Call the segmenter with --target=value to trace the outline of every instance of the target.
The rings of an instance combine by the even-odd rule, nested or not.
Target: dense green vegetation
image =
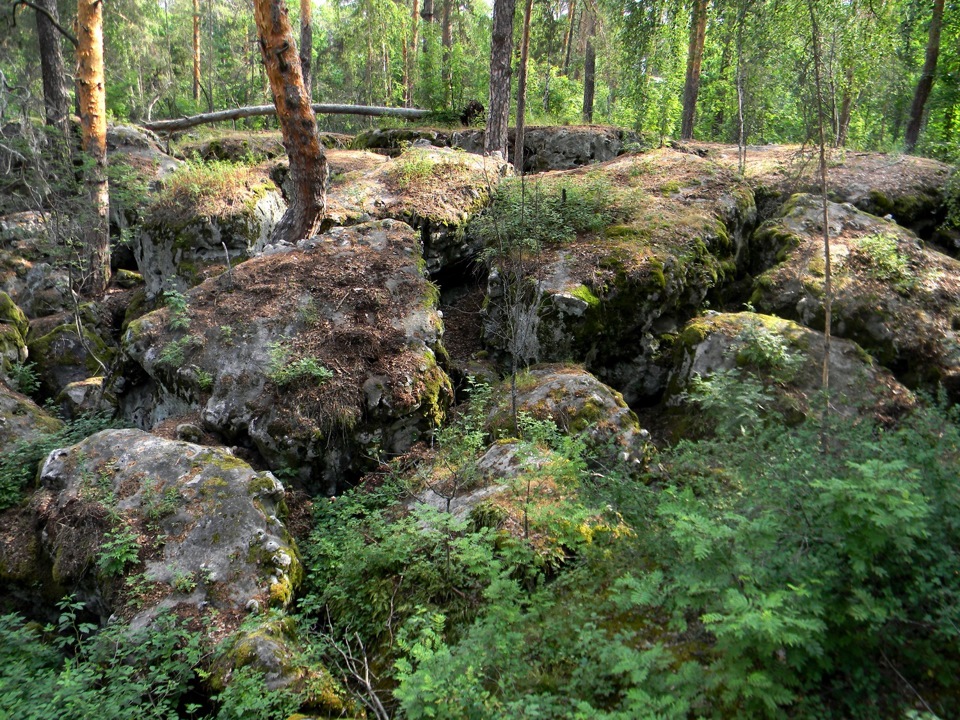
[[[465,518],[410,503],[411,474],[399,467],[332,502],[319,503],[307,556],[310,576],[299,619],[308,657],[339,670],[362,704],[374,696],[398,718],[478,718],[857,717],[949,717],[958,700],[960,492],[955,479],[960,437],[957,414],[933,402],[891,428],[862,423],[829,428],[830,452],[822,452],[816,423],[789,428],[766,408],[764,387],[748,377],[719,375],[691,395],[719,430],[716,436],[663,451],[640,476],[584,456],[583,446],[544,422],[522,419],[518,454],[527,464],[505,491],[507,503],[481,503]],[[200,636],[161,623],[145,640],[118,627],[95,634],[75,616],[82,605],[65,603],[58,626],[39,631],[13,616],[2,619],[0,697],[22,717],[44,717],[55,702],[60,717],[82,717],[91,704],[102,717],[203,717],[282,717],[299,703],[292,692],[261,696],[260,684],[252,677],[209,705],[191,704],[191,691],[205,663]],[[467,478],[487,443],[473,413],[447,434],[441,468]],[[378,679],[366,689],[351,669],[367,661]]]
[[[573,0],[541,0],[533,4],[527,110],[530,122],[580,123],[584,84],[584,56],[588,43],[597,50],[595,120],[638,128],[651,143],[678,134],[693,3],[670,0],[584,3]],[[486,104],[490,46],[489,7],[484,3],[468,2],[430,3],[434,13],[414,23],[410,3],[365,1],[318,3],[313,14],[313,96],[316,102],[397,105],[409,104],[439,111],[439,117],[454,118],[472,98]],[[121,0],[105,10],[107,106],[114,119],[138,121],[269,102],[250,6],[235,0],[211,0],[200,3],[200,98],[193,98],[193,6],[190,0],[165,0],[161,3]],[[800,142],[810,137],[812,102],[811,20],[806,1],[733,0],[709,3],[695,129],[697,139],[737,142],[741,107],[747,143]],[[820,0],[814,3],[824,50],[824,88],[830,126],[828,136],[836,145],[896,150],[903,137],[926,46],[932,3],[910,0],[879,3],[856,0]],[[8,1],[2,11],[0,41],[0,121],[43,116],[37,41],[31,10]],[[960,22],[955,2],[946,2],[937,73],[919,150],[951,161],[958,156],[960,117],[957,112]],[[327,129],[354,129],[370,121],[335,116],[320,119]],[[65,27],[71,27],[77,6],[64,1],[58,8]],[[521,34],[522,3],[517,3],[516,39]],[[296,26],[300,6],[291,2],[291,18]],[[73,46],[63,43],[68,67]]]

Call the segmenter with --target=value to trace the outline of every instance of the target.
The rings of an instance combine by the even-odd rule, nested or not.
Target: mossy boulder
[[[26,338],[29,327],[29,323],[23,312],[11,299],[5,292],[0,292],[0,376],[9,377],[12,366],[25,362],[28,356]]]
[[[829,203],[833,287],[832,328],[834,335],[855,341],[910,388],[933,388],[941,382],[955,398],[960,396],[960,262],[925,246],[913,233],[895,224],[857,210],[854,206]],[[821,198],[813,195],[795,196],[781,216],[769,222],[760,234],[785,242],[785,261],[758,277],[751,301],[757,309],[791,319],[821,331],[824,323],[824,272]]]
[[[428,273],[434,273],[454,262],[472,258],[481,248],[463,238],[463,230],[471,218],[489,203],[491,193],[510,166],[505,162],[456,150],[426,146],[411,146],[394,158],[379,164],[367,172],[349,174],[340,179],[334,176],[328,197],[328,219],[339,226],[368,220],[389,218],[404,221],[420,233]]]
[[[274,586],[285,582],[296,589],[303,575],[296,545],[281,522],[284,488],[269,472],[257,472],[228,451],[160,438],[138,430],[105,430],[71,447],[51,452],[39,473],[42,487],[30,504],[38,513],[37,531],[55,583],[78,589],[78,595],[105,619],[113,613],[130,621],[134,627],[144,626],[165,609],[187,618],[217,615],[212,631],[221,638],[234,631],[251,608],[288,607],[293,594],[278,602],[272,600]]]
[[[0,291],[5,292],[27,317],[33,318],[54,314],[72,306],[69,274],[65,268],[64,260],[56,245],[54,224],[50,222],[50,217],[38,212],[23,212],[0,217]]]
[[[59,317],[61,324],[37,323],[37,332],[32,333],[28,341],[28,348],[38,376],[42,393],[55,399],[69,384],[104,376],[118,350],[109,330],[109,320],[103,317],[100,306],[88,305],[81,309],[81,321],[79,331],[77,322],[69,317]]]
[[[180,326],[172,323],[171,309],[161,309],[130,323],[124,339],[125,352],[146,379],[131,386],[121,400],[125,414],[146,427],[180,413],[200,410],[204,428],[231,442],[255,447],[273,469],[291,469],[313,489],[336,493],[338,485],[381,457],[403,452],[441,422],[452,394],[450,381],[437,362],[442,323],[436,309],[437,291],[424,277],[417,236],[409,226],[392,220],[335,229],[285,249],[273,249],[188,292]]]
[[[198,157],[205,161],[227,161],[235,163],[248,163],[281,157],[286,154],[280,131],[224,131],[204,132],[202,138],[185,137],[176,143],[176,152],[185,158]],[[330,149],[341,149],[350,144],[352,136],[329,132],[319,132],[320,146]]]
[[[639,155],[630,155],[588,169],[546,174],[526,187],[530,215],[526,234],[548,228],[537,253],[499,245],[496,232],[489,246],[498,258],[489,282],[484,331],[487,343],[502,356],[513,352],[522,360],[578,362],[609,384],[622,390],[627,400],[656,396],[663,389],[666,369],[659,362],[674,333],[698,311],[712,289],[735,275],[755,213],[751,191],[726,169],[693,155],[662,150]],[[488,226],[519,226],[516,200],[507,195],[505,207],[491,206]],[[516,343],[519,330],[527,337],[520,348]],[[543,209],[537,216],[534,201],[539,196]]]
[[[906,155],[853,151],[842,148],[828,149],[827,193],[830,200],[839,203],[850,203],[862,211],[883,217],[889,214],[895,222],[914,231],[923,238],[938,242],[954,255],[958,250],[949,237],[939,231],[947,214],[945,190],[953,169],[948,165],[928,158]],[[747,180],[766,201],[761,213],[768,218],[791,194],[819,192],[817,148],[786,145],[754,145],[747,148],[745,171]],[[693,142],[686,145],[688,149],[731,168],[737,168],[739,151],[736,146]]]
[[[227,264],[234,264],[262,250],[286,208],[279,191],[263,166],[251,167],[221,163],[186,167],[168,179],[162,191],[148,207],[134,244],[137,265],[143,277],[148,299],[152,299],[166,289],[182,291],[201,282],[207,274],[220,272],[227,269]]]
[[[20,443],[28,443],[39,436],[52,433],[62,428],[63,423],[40,408],[33,400],[11,389],[0,382],[0,453],[6,454]]]
[[[582,436],[592,454],[605,460],[622,460],[635,465],[642,462],[648,433],[640,427],[637,417],[624,402],[622,395],[601,382],[580,365],[549,364],[531,367],[518,375],[516,382],[516,410],[539,420],[551,420],[565,433]],[[514,433],[511,382],[509,378],[499,386],[494,394],[497,401],[488,418],[488,426],[492,433]]]
[[[764,410],[776,410],[791,424],[818,415],[822,410],[822,374],[825,343],[823,334],[782,318],[750,312],[732,313],[709,313],[688,322],[674,346],[674,362],[665,399],[675,437],[689,437],[709,429],[710,420],[703,417],[693,400],[695,377],[706,379],[719,372],[733,373],[735,378],[750,376],[762,385],[774,402]],[[848,340],[832,338],[830,362],[830,412],[847,420],[868,416],[883,423],[894,420],[915,405],[913,394],[897,381],[890,372],[876,364],[862,348]]]

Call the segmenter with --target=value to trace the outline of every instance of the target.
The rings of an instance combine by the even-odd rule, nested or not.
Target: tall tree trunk
[[[193,0],[193,97],[194,101],[199,101],[200,97],[201,81],[201,64],[200,41],[200,9],[199,0]]]
[[[835,140],[835,147],[844,147],[846,143],[848,131],[852,113],[853,101],[853,92],[854,70],[852,65],[845,70],[845,81],[843,90],[838,122],[837,134]]]
[[[295,242],[315,234],[318,230],[325,212],[325,186],[328,170],[325,156],[320,146],[314,113],[310,105],[310,99],[304,87],[300,64],[286,6],[282,0],[254,0],[254,13],[264,65],[267,73],[290,166],[291,194],[289,207],[273,232],[272,241]]]
[[[39,44],[46,124],[58,130],[64,140],[69,136],[69,124],[70,99],[65,79],[66,75],[61,43],[61,36],[56,26],[59,22],[56,0],[35,0],[38,6],[44,9],[49,15],[42,12],[35,12]]]
[[[425,23],[429,23],[433,22],[434,12],[434,0],[423,0],[421,16]]]
[[[444,105],[449,108],[452,101],[452,50],[453,46],[452,35],[452,0],[443,0],[441,33],[442,55],[442,63],[441,72],[444,96]]]
[[[485,152],[490,153],[499,151],[504,159],[508,159],[508,129],[511,88],[511,60],[513,44],[513,29],[516,0],[495,0],[493,12],[493,26],[490,68],[490,88],[487,123],[485,135]]]
[[[923,120],[925,107],[934,83],[939,54],[944,7],[944,0],[935,0],[930,25],[924,63],[910,110],[910,114],[905,136],[905,148],[907,152],[912,152],[917,144]]]
[[[419,14],[419,0],[412,0],[412,19],[411,40],[408,54],[409,70],[407,78],[406,93],[406,107],[412,107],[414,100],[414,89],[416,84],[416,80],[418,63],[418,39],[419,23],[420,19]]]
[[[102,16],[103,0],[78,0],[78,58],[77,77],[82,135],[82,149],[93,161],[87,171],[86,180],[93,215],[89,222],[84,221],[85,235],[80,277],[78,287],[84,293],[96,296],[104,293],[110,278],[109,209],[109,192],[107,175],[105,90],[104,79]]]
[[[517,172],[522,174],[524,170],[524,143],[525,121],[526,91],[530,36],[530,30],[533,0],[526,0],[522,27],[520,61],[518,77],[516,128],[513,164]]]
[[[300,0],[300,59],[303,82],[308,98],[312,98],[312,55],[313,51],[312,8],[312,0]]]
[[[562,75],[568,76],[570,66],[576,14],[576,0],[569,0],[569,22],[567,31],[565,35],[563,50],[563,58]]]
[[[681,134],[682,139],[692,139],[696,112],[696,107],[700,83],[702,59],[704,47],[707,16],[707,0],[693,0],[693,7],[683,99]]]
[[[593,40],[595,35],[595,18],[593,10],[585,8],[585,34],[584,83],[582,113],[583,123],[593,123],[593,115],[595,88],[596,53]]]

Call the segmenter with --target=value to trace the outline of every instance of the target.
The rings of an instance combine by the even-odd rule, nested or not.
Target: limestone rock
[[[591,451],[608,460],[620,459],[632,463],[642,463],[648,433],[640,427],[636,416],[625,403],[620,393],[605,385],[580,366],[552,364],[535,366],[523,372],[517,380],[517,410],[540,420],[552,420],[565,434],[582,435]],[[510,383],[507,379],[495,393],[497,403],[489,415],[488,424],[492,431],[513,432]]]
[[[857,342],[881,364],[891,370],[906,386],[933,388],[941,382],[954,398],[960,395],[960,262],[926,247],[914,234],[895,224],[857,210],[852,205],[829,204],[833,283],[833,334]],[[780,216],[764,225],[757,233],[758,243],[780,243],[785,261],[758,277],[751,303],[760,310],[795,320],[813,329],[822,329],[824,320],[823,299],[824,273],[821,200],[817,196],[803,195],[793,197]]]
[[[574,236],[546,240],[539,252],[523,256],[524,272],[533,279],[519,288],[509,267],[490,275],[484,332],[489,346],[505,355],[521,330],[532,339],[519,354],[522,361],[579,361],[605,382],[622,390],[627,401],[659,394],[665,385],[666,369],[660,362],[664,344],[700,307],[710,290],[734,275],[745,251],[745,238],[755,219],[754,199],[748,188],[723,168],[696,156],[662,149],[646,154],[625,156],[589,169],[545,174],[527,189],[530,202],[539,194],[545,213],[572,215],[580,227]],[[530,222],[542,227],[547,218],[531,215]]]
[[[427,146],[413,146],[403,151],[398,157],[382,163],[365,173],[350,174],[340,178],[334,176],[328,198],[328,218],[336,224],[345,225],[367,220],[390,218],[406,222],[419,231],[428,272],[433,273],[454,262],[472,258],[480,248],[463,239],[463,229],[470,219],[489,202],[491,193],[510,166],[504,162],[458,151]]]
[[[205,428],[232,443],[255,447],[274,469],[291,468],[316,489],[335,493],[338,483],[378,457],[404,451],[441,420],[452,393],[448,379],[435,360],[443,325],[435,309],[436,294],[423,275],[416,236],[408,226],[391,220],[335,229],[288,248],[275,247],[188,292],[184,327],[172,326],[170,309],[155,311],[129,324],[123,348],[146,379],[132,386],[120,401],[126,415],[145,427],[199,408]]]
[[[666,403],[669,408],[682,408],[673,416],[681,418],[671,423],[678,434],[686,437],[706,429],[683,399],[695,376],[707,378],[719,371],[735,371],[753,376],[775,400],[776,409],[790,422],[797,422],[817,415],[821,410],[822,366],[824,351],[823,334],[781,318],[749,312],[736,313],[710,313],[688,322],[674,348],[675,365],[671,372]],[[913,394],[898,382],[889,371],[877,365],[867,353],[852,341],[833,337],[830,356],[831,412],[848,420],[866,416],[885,423],[895,419],[915,404]]]
[[[220,168],[215,178],[200,177],[192,183],[189,178],[181,178],[167,187],[148,208],[134,244],[137,265],[144,279],[148,299],[153,299],[164,290],[184,290],[201,282],[207,272],[225,271],[227,263],[234,264],[261,251],[286,208],[286,204],[264,168],[235,167]]]

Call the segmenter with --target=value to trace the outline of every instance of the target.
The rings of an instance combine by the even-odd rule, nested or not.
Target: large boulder
[[[473,216],[489,203],[491,193],[511,166],[501,160],[470,154],[455,150],[422,145],[406,148],[399,156],[378,164],[369,171],[334,179],[328,198],[328,218],[336,224],[345,225],[368,220],[389,218],[405,221],[420,233],[427,270],[432,274],[455,262],[472,258],[481,247],[464,239],[464,228]]]
[[[850,203],[862,211],[879,216],[887,216],[925,238],[938,242],[954,254],[960,251],[956,236],[951,237],[940,231],[947,212],[946,187],[952,171],[949,165],[931,159],[908,155],[853,151],[842,149],[828,150],[827,194],[830,200],[839,203]],[[747,148],[745,170],[746,179],[756,191],[758,204],[764,217],[768,217],[793,194],[819,192],[817,148],[784,145],[752,145]],[[738,164],[737,146],[692,142],[684,147],[726,166],[736,168]]]
[[[276,247],[189,292],[181,309],[163,308],[129,324],[123,346],[142,374],[121,401],[126,415],[146,428],[175,415],[200,410],[205,428],[232,442],[254,446],[273,469],[294,471],[313,488],[335,493],[338,483],[381,456],[402,452],[441,421],[452,392],[448,378],[436,363],[442,324],[435,308],[436,292],[423,275],[417,238],[409,226],[391,220],[335,229],[287,248]]]
[[[261,251],[269,240],[273,229],[287,207],[264,166],[231,165],[222,163],[210,166],[197,165],[181,171],[168,179],[164,188],[148,207],[134,244],[137,265],[143,276],[148,300],[157,297],[163,290],[182,291],[201,282],[207,272],[218,272]]]
[[[832,328],[834,335],[854,340],[909,387],[934,387],[941,382],[955,398],[960,396],[960,262],[926,247],[913,233],[893,223],[857,210],[854,206],[829,203],[829,210],[833,285]],[[785,258],[780,264],[758,277],[751,302],[759,310],[797,321],[809,327],[822,330],[824,322],[824,266],[821,198],[810,195],[793,196],[779,217],[763,225],[755,235],[756,243]]]
[[[178,153],[186,158],[197,157],[205,161],[226,161],[236,163],[248,163],[277,158],[286,155],[280,131],[215,131],[211,134],[208,127],[202,136],[189,137],[180,139],[177,144]],[[328,132],[319,132],[320,146],[330,149],[342,149],[351,143],[351,136]]]
[[[736,274],[755,215],[753,198],[748,188],[722,167],[690,154],[661,150],[645,154],[626,156],[593,168],[544,174],[537,182],[498,196],[497,202],[481,219],[488,227],[489,246],[500,259],[490,276],[484,333],[488,344],[502,354],[514,354],[521,360],[581,362],[605,382],[621,390],[628,402],[662,392],[667,368],[659,363],[664,342],[698,311],[711,289]],[[542,235],[536,251],[509,245],[510,237],[530,237],[532,232]],[[518,222],[519,192],[524,192],[529,220]]]
[[[588,449],[596,456],[606,461],[622,460],[631,463],[642,463],[648,433],[640,427],[637,417],[624,402],[622,395],[601,382],[581,366],[558,364],[533,366],[520,374],[516,381],[516,410],[538,420],[551,420],[566,434],[582,436]],[[497,400],[488,417],[488,427],[494,432],[514,432],[513,421],[512,383],[508,380],[499,386],[495,395]]]
[[[7,293],[16,304],[31,318],[54,314],[72,306],[69,271],[67,271],[63,249],[57,246],[57,217],[50,215],[28,211],[0,217],[0,291]]]
[[[29,355],[26,340],[29,328],[29,323],[23,311],[15,304],[7,293],[0,291],[0,377],[9,378],[15,367],[24,363]]]
[[[0,455],[7,456],[17,445],[33,443],[40,437],[57,431],[63,427],[63,423],[42,410],[34,401],[22,394],[11,389],[0,382]]]
[[[774,407],[788,422],[799,422],[822,412],[822,376],[825,341],[823,334],[784,319],[752,312],[730,313],[710,313],[688,322],[674,347],[674,366],[671,372],[666,401],[673,417],[671,424],[676,435],[686,437],[708,429],[711,421],[688,403],[697,396],[693,390],[697,377],[705,379],[722,372],[732,373],[735,384],[746,375],[752,376],[771,397]],[[849,420],[865,416],[884,422],[894,420],[914,405],[914,396],[894,378],[890,372],[877,365],[867,353],[852,341],[832,338],[829,364],[831,413]]]

